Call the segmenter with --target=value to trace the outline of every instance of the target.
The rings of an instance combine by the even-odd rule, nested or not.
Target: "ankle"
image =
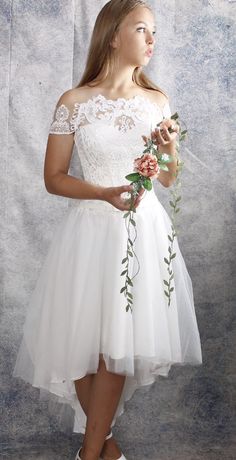
[[[95,453],[95,452],[90,450],[85,447],[82,447],[80,451],[80,456],[81,460],[99,460],[99,454]]]

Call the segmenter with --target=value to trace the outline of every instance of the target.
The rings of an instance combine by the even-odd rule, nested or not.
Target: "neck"
[[[119,66],[119,68],[115,67],[113,72],[100,84],[104,89],[108,91],[110,96],[115,95],[123,94],[124,95],[137,88],[137,84],[133,80],[133,73],[135,68],[132,66],[125,65],[123,66]]]

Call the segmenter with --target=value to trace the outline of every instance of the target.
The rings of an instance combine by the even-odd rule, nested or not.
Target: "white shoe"
[[[80,452],[82,448],[82,446],[78,451],[76,455],[75,460],[81,460],[80,453]]]
[[[80,452],[82,448],[82,446],[78,451],[75,457],[75,460],[82,460],[80,456]],[[127,460],[125,456],[122,453],[121,457],[117,458],[117,460]],[[106,436],[105,440],[106,438],[106,440],[111,438],[112,436],[112,431]],[[98,460],[103,460],[100,456],[100,459]]]
[[[125,456],[123,454],[116,460],[127,460]],[[105,439],[107,440],[107,439],[111,438],[113,434],[112,431],[108,434],[110,435],[107,435]],[[100,456],[99,460],[103,460]]]
[[[82,460],[80,456],[80,452],[82,448],[80,448],[76,455],[75,460]],[[125,456],[122,453],[121,457],[120,457],[116,460],[127,460]],[[110,434],[106,436],[105,440],[109,439],[111,438],[113,434],[112,431],[109,433]],[[99,460],[103,460],[101,457]]]
[[[78,451],[76,455],[75,460],[82,460],[80,456],[80,452],[82,448],[82,446]],[[110,439],[108,438],[112,437],[112,431],[109,433],[110,434],[106,436],[105,440]]]

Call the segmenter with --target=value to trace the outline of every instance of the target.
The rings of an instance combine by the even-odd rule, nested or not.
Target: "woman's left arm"
[[[161,170],[157,178],[163,186],[168,187],[172,185],[176,179],[177,174],[178,170],[178,161],[176,147],[176,138],[179,132],[179,128],[177,124],[172,120],[168,118],[163,120],[159,127],[154,130],[151,135],[152,139],[157,146],[160,153],[165,153],[171,155],[174,160],[167,164],[168,171]],[[169,133],[168,128],[171,128],[174,132]]]

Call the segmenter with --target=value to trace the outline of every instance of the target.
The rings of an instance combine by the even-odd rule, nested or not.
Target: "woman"
[[[35,386],[57,395],[58,399],[71,405],[75,411],[74,431],[85,433],[82,449],[76,455],[76,460],[125,459],[110,430],[116,419],[124,411],[124,404],[139,386],[152,384],[158,374],[167,376],[172,363],[202,364],[200,340],[194,308],[191,282],[177,242],[175,246],[176,257],[173,262],[175,289],[172,305],[168,308],[163,286],[166,269],[164,262],[171,222],[153,190],[145,194],[142,189],[136,197],[135,202],[138,237],[134,246],[140,263],[140,271],[133,283],[133,313],[127,312],[122,294],[121,261],[125,251],[127,238],[123,215],[130,207],[127,195],[133,188],[125,182],[125,175],[132,172],[134,159],[144,150],[142,135],[148,136],[152,126],[152,136],[161,152],[170,153],[173,158],[168,171],[161,171],[157,180],[167,188],[174,182],[177,170],[176,147],[177,126],[173,125],[167,96],[144,75],[142,68],[149,63],[155,44],[155,27],[153,14],[147,4],[140,0],[112,0],[103,7],[97,18],[92,38],[85,72],[78,87],[65,92],[58,101],[48,140],[45,162],[45,184],[48,192],[70,198],[73,206],[56,233],[36,287],[24,327],[24,335],[14,372]],[[84,176],[83,180],[68,174],[74,141],[78,149]],[[161,130],[153,129],[162,120]],[[168,129],[171,125],[174,131],[170,134]]]

